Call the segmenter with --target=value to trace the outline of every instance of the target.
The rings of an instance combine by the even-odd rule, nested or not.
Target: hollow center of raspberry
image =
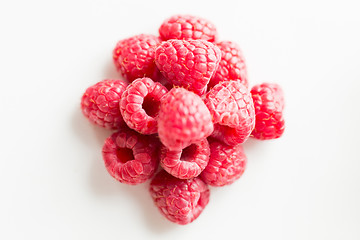
[[[197,145],[195,144],[191,144],[191,145],[182,150],[182,153],[180,159],[182,161],[191,161],[194,157],[194,156],[196,153],[197,149]]]
[[[116,151],[117,159],[119,162],[124,163],[125,163],[130,160],[134,160],[134,158],[133,151],[131,149],[125,148],[118,148]]]
[[[148,116],[155,117],[158,115],[159,109],[160,101],[159,101],[148,95],[144,98],[144,100],[142,106],[143,110],[144,109]]]

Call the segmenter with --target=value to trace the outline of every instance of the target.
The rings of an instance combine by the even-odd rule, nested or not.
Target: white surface
[[[182,1],[176,4],[169,1],[34,1],[0,1],[0,23],[1,27],[0,50],[1,111],[0,126],[1,141],[0,162],[0,239],[194,239],[198,238],[247,239],[360,239],[360,158],[359,153],[360,119],[359,104],[360,72],[360,21],[358,1],[221,1],[205,4],[199,1]],[[234,41],[240,44],[247,59],[251,84],[267,81],[281,83],[286,95],[286,132],[280,140],[266,142],[250,141],[244,146],[249,160],[248,168],[242,179],[230,186],[212,190],[211,200],[204,212],[194,223],[186,226],[179,226],[166,221],[154,206],[147,191],[147,185],[133,187],[119,184],[108,175],[102,163],[101,150],[103,140],[110,134],[106,131],[90,125],[80,112],[79,103],[81,95],[88,86],[105,78],[117,76],[111,61],[111,52],[117,40],[140,33],[157,33],[157,29],[164,19],[175,13],[190,13],[210,19],[218,28],[221,39]]]

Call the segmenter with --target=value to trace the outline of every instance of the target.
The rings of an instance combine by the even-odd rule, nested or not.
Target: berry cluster
[[[282,90],[279,85],[266,83],[254,86],[250,90],[244,56],[238,45],[229,41],[218,41],[217,31],[214,25],[205,19],[188,15],[176,15],[164,21],[159,30],[159,36],[143,34],[131,37],[118,42],[113,52],[113,61],[123,80],[106,79],[88,88],[83,95],[81,101],[82,112],[92,123],[115,131],[105,142],[102,151],[104,163],[109,174],[119,182],[134,185],[139,184],[151,179],[150,194],[155,204],[167,219],[178,224],[188,224],[197,218],[209,202],[210,190],[208,186],[223,186],[231,184],[243,175],[247,161],[242,145],[250,136],[262,140],[279,138],[284,133],[284,120],[283,116],[284,102]]]

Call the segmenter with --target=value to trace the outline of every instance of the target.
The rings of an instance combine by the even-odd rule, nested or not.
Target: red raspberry
[[[163,22],[159,29],[159,33],[162,40],[177,39],[183,40],[194,39],[199,39],[206,40],[210,42],[214,42],[217,36],[217,31],[214,25],[208,21],[204,19],[197,17],[189,15],[175,15],[168,19]]]
[[[149,78],[139,78],[132,82],[126,89],[122,95],[120,106],[120,110],[124,120],[129,127],[143,134],[153,134],[157,132],[157,121],[156,119],[159,111],[160,99],[169,91],[163,86],[159,82],[154,82]]]
[[[202,141],[193,144],[186,148],[182,150],[176,151],[171,151],[164,146],[162,147],[161,151],[160,164],[162,168],[175,177],[182,179],[188,179],[196,177],[202,172],[207,165],[209,160],[210,150],[208,142],[205,137]]]
[[[125,125],[119,109],[119,102],[121,98],[122,93],[126,88],[127,84],[120,80],[112,80],[108,79],[97,83],[87,89],[83,95],[81,101],[81,108],[83,113],[91,122],[103,127],[110,129],[116,129],[123,125]]]
[[[224,41],[216,44],[221,51],[221,59],[217,70],[214,75],[209,82],[208,89],[212,88],[214,86],[218,83],[222,81],[234,80],[238,80],[246,86],[248,86],[247,69],[245,63],[245,59],[241,50],[237,44],[229,41]]]
[[[214,186],[221,186],[228,185],[232,183],[236,180],[240,178],[243,173],[244,173],[247,161],[246,155],[244,154],[243,147],[239,144],[235,146],[229,146],[218,141],[214,140],[209,140],[210,144],[210,150],[211,152],[209,162],[207,166],[201,174],[201,177],[205,183]]]
[[[202,140],[211,134],[213,130],[213,125],[209,111],[199,96],[182,88],[173,88],[161,99],[159,115],[158,116],[158,132],[161,142],[172,151],[180,151],[191,144]]]
[[[164,42],[156,49],[155,56],[155,61],[157,66],[165,77],[176,86],[181,86],[200,95],[205,94],[207,87],[207,85],[218,66],[221,57],[221,53],[218,47],[209,42],[200,40],[169,40]]]
[[[113,60],[116,67],[119,72],[130,82],[131,82],[137,78],[144,77],[149,77],[153,79],[157,79],[159,73],[154,62],[155,48],[160,43],[160,39],[158,37],[151,35],[141,34],[119,41],[113,51]]]
[[[207,185],[199,178],[196,178],[185,180],[178,179],[170,175],[166,171],[161,171],[155,176],[150,185],[150,192],[155,204],[159,209],[162,215],[163,215],[169,220],[175,223],[183,225],[190,223],[196,219],[201,213],[209,202],[210,192]]]
[[[229,145],[234,145],[242,143],[248,138],[254,127],[255,123],[255,112],[253,102],[249,91],[246,86],[238,81],[225,81],[217,84],[207,93],[205,103],[209,110],[212,116],[214,124],[214,132],[212,136],[220,140]]]
[[[135,185],[144,182],[152,177],[158,166],[158,154],[157,149],[159,144],[154,137],[150,136],[141,135],[132,130],[125,128],[123,128],[106,139],[102,150],[103,158],[106,167],[111,176],[120,182]]]
[[[275,139],[280,137],[283,133],[285,129],[285,122],[283,117],[284,101],[283,92],[280,86],[276,84],[264,83],[263,84],[257,85],[252,88],[251,92],[254,103],[256,116],[256,124],[254,129],[251,135],[256,138],[262,140]]]

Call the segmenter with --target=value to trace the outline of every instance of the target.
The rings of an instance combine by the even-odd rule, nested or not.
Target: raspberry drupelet
[[[149,78],[139,78],[132,82],[126,89],[123,93],[120,103],[120,110],[124,120],[129,127],[133,129],[142,134],[152,134],[157,133],[157,118],[159,110],[161,98],[169,91],[158,82],[154,82]]]
[[[119,108],[119,102],[121,98],[122,93],[126,90],[127,84],[121,80],[106,79],[95,84],[89,87],[85,92],[82,97],[81,102],[81,108],[84,115],[93,123],[105,128],[112,129],[116,129],[124,125],[124,121],[121,115]]]
[[[179,151],[190,145],[190,144],[198,142],[210,135],[213,131],[213,125],[210,113],[203,101],[198,95],[183,88],[172,88],[161,100],[160,105],[160,109],[158,117],[158,131],[159,137],[163,145],[165,145],[170,151]]]
[[[125,78],[130,82],[138,78],[145,77],[149,77],[156,80],[160,74],[154,62],[154,58],[155,50],[156,46],[160,43],[160,39],[156,36],[147,34],[141,34],[132,37],[121,40],[117,43],[115,48],[113,51],[113,60],[116,68],[124,78]]]
[[[221,53],[218,47],[209,42],[200,40],[169,40],[162,43],[157,47],[155,54],[155,61],[161,73],[175,86],[180,86],[201,96],[206,92],[208,83],[215,72],[221,58]]]
[[[208,92],[204,101],[211,113],[214,124],[214,132],[211,136],[229,145],[233,146],[245,142],[254,128],[255,124],[255,114],[254,105],[249,91],[246,86],[238,81],[225,81],[217,84]]]
[[[212,186],[223,186],[228,185],[232,183],[241,177],[245,170],[247,162],[247,159],[241,144],[234,146],[229,146],[221,142],[214,139],[209,138],[210,150],[210,158],[207,166],[200,175],[204,182]]]
[[[218,82],[225,81],[234,80],[239,81],[243,84],[248,87],[248,77],[246,65],[244,56],[240,48],[236,43],[228,41],[223,41],[216,44],[221,51],[221,59],[218,66],[217,70],[211,79],[208,85],[208,90],[215,86]]]
[[[251,92],[254,103],[256,116],[256,122],[255,127],[251,135],[253,137],[260,140],[266,140],[279,138],[283,133],[285,129],[285,123],[283,115],[284,103],[284,99],[283,92],[281,88],[278,84],[265,83],[256,85],[252,88]]]
[[[177,39],[184,40],[193,39],[200,39],[205,40],[210,42],[214,42],[217,37],[217,31],[215,27],[212,23],[205,19],[190,15],[175,15],[167,19],[163,22],[159,29],[159,33],[162,40]]]
[[[164,170],[165,170],[170,174],[180,179],[188,179],[196,177],[204,170],[207,165],[209,160],[210,150],[208,141],[205,138],[199,142],[194,143],[182,150],[176,151],[171,151],[164,146],[162,146],[161,151],[160,160],[160,164]]]
[[[169,220],[180,225],[184,225],[192,222],[197,219],[209,202],[210,192],[207,185],[199,178],[195,178],[184,180],[173,177],[164,171],[160,171],[152,180],[150,186],[150,193],[153,200],[163,216],[164,216]]]
[[[152,177],[158,166],[159,161],[158,156],[159,152],[158,151],[159,143],[155,137],[151,136],[141,135],[134,131],[125,127],[124,127],[106,139],[102,151],[103,159],[107,170],[112,177],[123,183],[134,185],[144,182]]]

